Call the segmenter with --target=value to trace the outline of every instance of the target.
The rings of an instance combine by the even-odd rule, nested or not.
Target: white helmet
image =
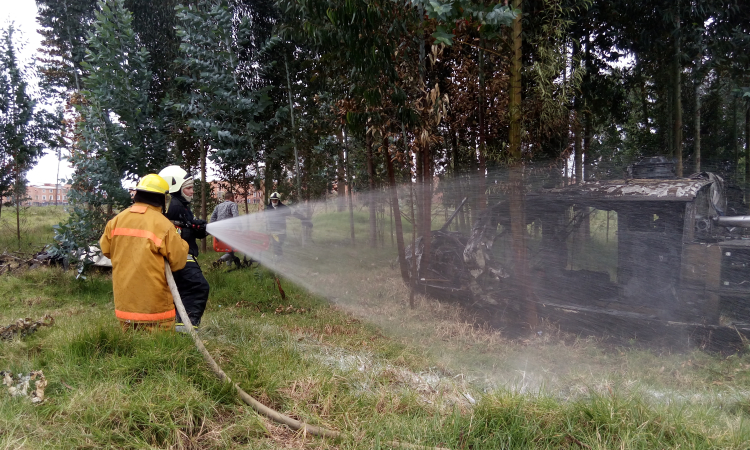
[[[171,165],[160,171],[159,174],[169,185],[169,193],[172,194],[179,192],[184,182],[192,179],[185,170],[176,165]]]

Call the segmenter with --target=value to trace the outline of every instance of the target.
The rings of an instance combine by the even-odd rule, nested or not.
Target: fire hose
[[[248,394],[226,374],[211,356],[189,320],[184,320],[185,328],[192,338],[197,348],[214,373],[221,381],[232,384],[241,399],[258,413],[278,423],[286,425],[294,431],[301,431],[305,434],[335,439],[339,439],[343,436],[340,432],[302,422],[292,418],[264,405]],[[165,258],[165,273],[168,285],[172,294],[176,308],[181,318],[188,318],[168,262]],[[393,441],[385,443],[394,447],[421,449],[448,450],[443,448],[435,447],[429,447]]]

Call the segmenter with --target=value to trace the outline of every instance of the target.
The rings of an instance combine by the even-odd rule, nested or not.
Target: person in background
[[[275,257],[280,257],[283,253],[282,247],[286,237],[286,219],[291,213],[290,209],[280,201],[280,196],[278,192],[273,192],[270,197],[269,205],[265,210],[268,230],[272,236],[271,243]]]
[[[188,244],[178,234],[176,229],[163,214],[168,184],[164,179],[155,174],[149,174],[141,179],[135,189],[134,204],[108,222],[99,243],[103,255],[111,259],[115,314],[123,330],[138,329],[153,330],[174,330],[176,314],[172,295],[166,280],[164,258],[168,261],[172,271],[180,271],[187,264]]]
[[[178,166],[174,165],[163,169],[159,174],[169,184],[169,192],[172,196],[166,212],[166,218],[179,227],[182,239],[187,242],[189,248],[186,266],[181,270],[174,272],[174,279],[186,311],[189,317],[178,317],[175,330],[179,332],[186,332],[184,321],[189,319],[195,328],[199,326],[208,301],[209,291],[209,286],[196,259],[199,254],[198,246],[196,240],[205,238],[207,234],[205,221],[194,217],[190,207],[194,191],[194,182],[192,177],[188,176],[187,172]]]
[[[214,209],[210,217],[210,223],[232,218],[235,217],[239,217],[239,211],[237,205],[234,201],[234,195],[230,192],[219,192],[217,196],[219,201],[222,201]],[[220,261],[225,262],[227,266],[231,266],[233,261],[238,269],[241,265],[239,258],[235,256],[234,251],[231,251],[224,254],[220,259]]]

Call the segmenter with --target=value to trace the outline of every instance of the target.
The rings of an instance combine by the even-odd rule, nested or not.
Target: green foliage
[[[149,100],[149,89],[152,77],[149,67],[149,54],[137,42],[132,26],[132,14],[125,8],[122,0],[100,1],[88,42],[87,58],[82,64],[88,74],[84,80],[84,89],[77,111],[81,118],[76,129],[79,137],[69,160],[75,169],[68,201],[72,208],[69,220],[58,228],[55,238],[57,254],[80,262],[79,269],[82,274],[89,261],[89,247],[97,243],[107,221],[118,211],[130,204],[130,195],[122,186],[123,180],[135,180],[149,173],[156,173],[166,165],[167,157],[161,110]]]
[[[204,0],[193,6],[178,6],[177,11],[178,24],[177,35],[181,40],[180,55],[177,62],[184,74],[177,78],[185,87],[186,95],[174,101],[173,106],[183,117],[196,138],[203,139],[204,145],[213,150],[208,158],[218,165],[224,178],[235,186],[242,185],[246,188],[248,180],[248,169],[258,162],[259,156],[253,140],[263,125],[258,120],[270,103],[266,88],[253,90],[252,86],[242,80],[242,69],[247,70],[247,62],[239,59],[240,50],[252,43],[252,29],[250,17],[244,15],[238,19],[226,4],[210,0]]]
[[[58,125],[56,117],[40,108],[37,98],[32,97],[30,85],[31,69],[18,60],[17,52],[18,46],[14,37],[14,25],[10,24],[7,28],[2,30],[0,45],[0,201],[7,196],[12,196],[12,202],[16,207],[16,214],[19,214],[20,203],[26,199],[26,174],[49,145],[55,145],[51,134]],[[17,220],[17,237],[19,250],[21,246],[20,226]]]
[[[416,6],[430,18],[441,24],[432,35],[435,40],[435,44],[453,45],[454,36],[451,32],[458,21],[470,22],[479,29],[482,36],[490,39],[498,37],[503,27],[510,25],[520,12],[500,2],[494,3],[475,2],[466,0],[454,0],[445,2],[438,0],[408,0],[410,4]]]
[[[41,71],[43,84],[50,90],[56,90],[58,94],[63,95],[72,91],[80,91],[86,71],[82,64],[86,56],[87,40],[98,0],[36,0],[38,11],[37,20],[41,28],[40,32],[45,40],[42,59]]]

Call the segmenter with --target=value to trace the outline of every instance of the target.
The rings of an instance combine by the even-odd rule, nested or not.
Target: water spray
[[[561,330],[576,339],[592,337],[620,346],[645,346],[668,352],[691,347],[733,353],[745,349],[750,335],[750,237],[747,207],[735,201],[718,177],[707,173],[679,179],[632,178],[571,184],[559,170],[529,166],[525,171],[521,198],[512,197],[519,191],[507,172],[488,172],[484,178],[466,175],[440,179],[431,195],[413,195],[413,183],[372,192],[356,191],[351,216],[344,198],[305,203],[313,226],[310,240],[303,240],[302,225],[293,214],[288,219],[288,234],[281,254],[275,254],[272,243],[277,242],[265,211],[208,224],[208,232],[269,270],[400,339],[412,339],[415,346],[435,349],[449,369],[486,377],[491,386],[504,385],[512,389],[518,381],[516,363],[498,364],[487,354],[467,363],[460,349],[452,354],[443,350],[441,330],[419,317],[432,312],[409,309],[409,293],[425,295],[461,307],[459,322],[490,326],[512,346],[515,339],[551,342],[543,338]],[[569,368],[563,362],[539,361],[539,384],[551,388]],[[527,269],[519,270],[516,255],[519,228],[527,250]],[[425,201],[430,201],[429,244],[424,233]],[[539,316],[539,326],[529,319],[529,311]],[[403,231],[396,226],[397,215],[403,219]],[[514,225],[520,209],[522,226]],[[416,229],[415,242],[405,238]],[[355,230],[356,246],[352,245],[351,230]]]

